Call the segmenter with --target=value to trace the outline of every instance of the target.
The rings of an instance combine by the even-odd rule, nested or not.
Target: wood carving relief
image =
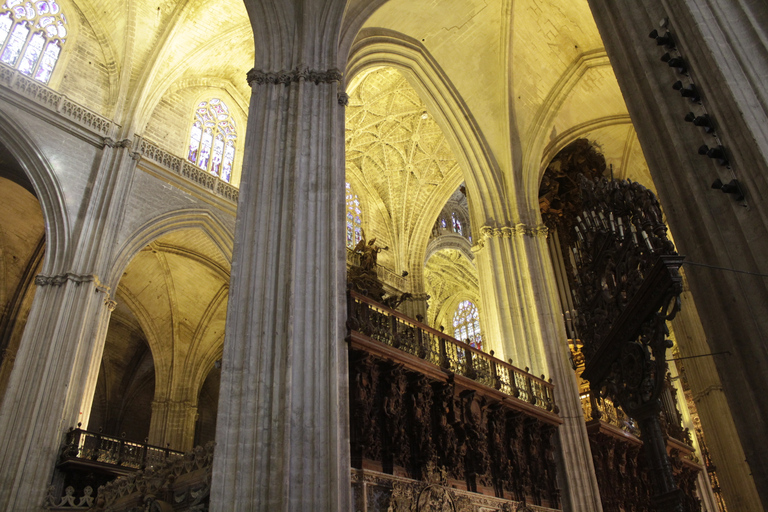
[[[466,490],[553,508],[559,507],[553,442],[555,427],[510,407],[498,398],[458,385],[452,378],[440,381],[389,360],[373,356],[363,351],[350,349],[350,413],[353,466],[428,482],[436,473],[444,474],[445,480]],[[417,510],[460,510],[460,502],[435,500],[440,491],[436,488],[429,492],[431,507]],[[395,502],[423,499],[404,491],[393,492]]]

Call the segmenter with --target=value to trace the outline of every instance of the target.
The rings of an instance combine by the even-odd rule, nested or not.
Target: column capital
[[[516,223],[518,224],[495,227],[486,225],[479,228],[480,236],[476,243],[472,247],[473,252],[477,252],[483,248],[486,241],[492,238],[512,238],[516,236],[528,236],[534,238],[546,238],[548,234],[548,228],[545,224],[530,225],[522,223]]]
[[[71,281],[78,284],[94,282],[96,286],[108,290],[108,288],[102,287],[96,274],[79,274],[72,272],[67,272],[50,276],[39,274],[36,276],[34,281],[37,286],[61,286],[68,281]]]
[[[72,272],[67,272],[51,276],[47,276],[43,274],[38,274],[34,280],[35,285],[43,287],[46,286],[60,287],[69,281],[78,285],[86,283],[93,283],[96,291],[104,294],[104,305],[108,307],[110,311],[114,311],[117,303],[113,298],[111,294],[111,288],[101,283],[97,275],[93,274],[80,274]]]
[[[306,68],[303,70],[296,69],[292,70],[282,70],[274,72],[259,70],[253,68],[247,74],[247,81],[250,86],[267,84],[278,85],[288,85],[294,82],[298,82],[302,81],[315,83],[317,85],[321,83],[335,83],[341,81],[343,74],[339,69],[333,68],[326,70],[311,70]]]

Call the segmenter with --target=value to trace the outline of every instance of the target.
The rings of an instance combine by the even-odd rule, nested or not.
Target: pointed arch
[[[40,203],[45,223],[46,249],[41,273],[48,275],[56,275],[65,271],[70,241],[70,227],[64,194],[53,167],[31,138],[4,112],[0,109],[0,141],[20,164],[29,180]]]
[[[522,164],[522,174],[524,181],[524,186],[521,192],[524,196],[520,198],[520,204],[528,208],[530,214],[538,216],[538,188],[543,171],[540,167],[543,153],[548,139],[547,135],[552,129],[561,108],[573,90],[585,74],[592,68],[606,66],[611,66],[604,48],[594,50],[582,53],[558,79],[537,111],[533,121],[527,143],[524,148]]]
[[[421,43],[401,33],[384,29],[362,29],[351,48],[346,74],[348,87],[355,87],[354,79],[368,69],[381,66],[389,66],[401,71],[426,104],[445,135],[452,150],[462,169],[470,193],[485,198],[484,202],[472,205],[473,210],[482,209],[471,213],[475,225],[484,225],[489,218],[501,223],[512,221],[508,203],[502,195],[505,189],[498,165],[468,107],[446,74]],[[460,183],[451,184],[454,190]]]
[[[630,117],[627,113],[626,115],[609,116],[596,119],[574,126],[565,131],[547,144],[543,151],[536,182],[537,192],[539,184],[547,167],[552,159],[556,156],[559,151],[575,140],[582,137],[586,134],[601,128],[613,126],[632,125]]]
[[[114,289],[128,264],[139,251],[151,242],[171,232],[186,229],[200,229],[211,239],[227,260],[231,262],[235,234],[208,210],[190,208],[171,211],[157,217],[144,224],[131,235],[117,252],[107,281]]]

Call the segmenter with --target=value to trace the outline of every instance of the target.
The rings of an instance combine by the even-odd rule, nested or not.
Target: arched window
[[[362,238],[361,217],[361,210],[359,198],[352,190],[350,184],[346,182],[346,243],[349,248],[354,248]]]
[[[0,62],[18,69],[21,73],[45,84],[49,81],[67,35],[66,18],[55,0],[26,1],[22,0],[8,0],[0,8]]]
[[[454,338],[463,341],[469,340],[469,344],[473,347],[482,350],[482,341],[479,322],[479,317],[478,310],[474,303],[466,299],[459,304],[453,318]]]
[[[187,157],[189,161],[219,177],[226,182],[230,181],[235,154],[235,144],[237,136],[235,122],[231,116],[225,103],[219,99],[215,98],[201,102],[196,109],[195,115],[190,133],[190,139]]]

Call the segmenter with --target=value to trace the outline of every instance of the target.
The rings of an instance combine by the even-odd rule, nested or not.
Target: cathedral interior
[[[0,510],[207,511],[650,511],[759,512],[768,507],[768,348],[768,42],[768,7],[756,1],[614,0],[3,0],[0,19]],[[680,309],[665,322],[662,353],[649,358],[667,369],[655,372],[663,469],[654,465],[650,428],[600,384],[591,380],[588,321],[597,315],[578,293],[613,286],[581,275],[586,227],[610,231],[640,251],[669,236],[669,255],[683,255],[678,277]],[[623,219],[657,215],[652,229],[590,216],[586,187],[607,187],[638,199]],[[638,277],[617,264],[610,277],[623,283]],[[674,491],[658,491],[662,472],[668,470]]]

